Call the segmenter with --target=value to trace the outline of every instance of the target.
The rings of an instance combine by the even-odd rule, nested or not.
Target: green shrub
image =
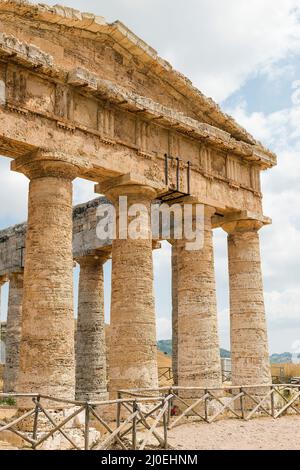
[[[16,405],[16,401],[13,398],[9,397],[8,398],[2,399],[0,399],[0,406],[14,406]]]

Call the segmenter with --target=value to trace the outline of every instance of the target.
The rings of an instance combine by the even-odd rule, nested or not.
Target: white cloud
[[[94,189],[95,184],[94,182],[78,178],[74,180],[73,187],[73,203],[74,205],[83,203],[95,198],[100,197],[100,194],[95,194]]]
[[[157,339],[159,340],[170,339],[172,336],[171,322],[170,322],[169,318],[163,317],[161,316],[157,318],[157,324],[156,322],[157,330]]]
[[[278,154],[278,166],[265,174],[263,178],[264,208],[265,213],[273,218],[273,226],[261,230],[263,271],[265,280],[265,292],[266,308],[270,330],[271,343],[274,351],[274,340],[279,341],[280,336],[278,330],[285,330],[280,339],[288,350],[291,340],[300,337],[300,292],[299,288],[300,280],[300,273],[299,269],[300,261],[300,160],[299,156],[300,148],[300,105],[295,94],[300,85],[294,82],[291,86],[291,107],[270,114],[258,113],[247,113],[246,104],[242,103],[230,111],[236,119],[258,138],[271,147]]]
[[[265,296],[266,309],[269,313],[270,324],[273,326],[288,327],[295,326],[298,330],[300,335],[299,321],[300,291],[298,288],[289,288],[281,292],[275,291],[267,292]]]
[[[27,218],[27,204],[28,198],[27,196],[29,180],[23,175],[19,173],[13,172],[10,169],[10,159],[0,157],[0,194],[1,208],[0,229],[5,228],[9,225],[24,222]]]

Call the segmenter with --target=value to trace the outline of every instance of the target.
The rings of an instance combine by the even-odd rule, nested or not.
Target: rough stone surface
[[[201,92],[194,87],[189,79],[172,68],[171,64],[159,57],[155,50],[139,38],[122,23],[118,20],[111,24],[105,22],[104,18],[88,13],[83,13],[74,9],[58,5],[51,7],[47,5],[33,5],[28,2],[21,2],[17,0],[2,0],[1,5],[1,12],[3,20],[6,24],[7,31],[11,32],[10,23],[15,21],[20,16],[24,18],[23,30],[19,34],[25,39],[29,39],[28,24],[33,21],[38,22],[39,30],[43,29],[43,25],[48,23],[48,27],[40,39],[36,31],[31,32],[37,45],[47,52],[44,55],[38,48],[34,48],[33,58],[42,55],[42,59],[48,64],[51,59],[49,53],[59,62],[63,62],[68,68],[72,65],[72,57],[67,58],[62,54],[61,45],[56,44],[55,40],[49,41],[50,35],[57,34],[61,26],[65,26],[64,32],[67,38],[69,27],[73,36],[73,44],[67,44],[74,54],[76,47],[87,50],[91,45],[96,33],[98,43],[109,37],[114,51],[113,57],[120,70],[124,64],[132,66],[132,61],[139,65],[139,75],[143,75],[151,70],[151,77],[148,76],[147,82],[151,80],[153,89],[157,83],[157,77],[162,77],[169,93],[171,88],[175,89],[173,93],[177,106],[184,104],[180,102],[180,95],[194,104],[193,108],[203,108],[203,114],[216,127],[222,127],[239,139],[252,143],[256,143],[252,136],[236,123],[232,117],[223,113],[215,102],[210,98],[205,97]],[[99,71],[101,57],[99,53],[90,64],[94,71]],[[137,81],[137,77],[124,74],[122,78],[127,85],[130,80]],[[28,50],[17,43],[17,50],[21,50],[22,56]],[[15,41],[10,40],[9,45],[15,46]],[[110,60],[108,52],[104,49],[107,59]],[[140,81],[143,87],[148,85]],[[83,44],[82,37],[87,40]]]
[[[115,391],[124,388],[154,388],[158,386],[156,330],[153,281],[152,241],[149,222],[144,221],[144,228],[149,234],[149,240],[118,239],[114,240],[112,246],[112,287],[111,310],[110,343],[109,369],[110,373],[110,391]],[[136,203],[144,204],[148,209],[156,193],[150,188],[134,186],[119,186],[107,192],[107,196],[117,206],[119,195],[128,195],[128,205]]]
[[[172,363],[173,381],[174,385],[178,385],[178,248],[177,241],[173,240],[172,243]]]
[[[267,328],[265,314],[260,254],[260,247],[258,229],[262,226],[259,222],[245,220],[228,224],[223,227],[229,234],[228,241],[229,275],[230,285],[230,313],[231,337],[232,381],[234,385],[244,385],[267,384],[272,382],[271,377],[268,346]]]
[[[78,306],[78,314],[76,338],[76,399],[81,400],[98,401],[107,399],[106,353],[105,334],[104,305],[104,282],[103,265],[110,255],[100,253],[79,258],[80,268],[79,293]]]
[[[33,392],[73,399],[75,387],[74,342],[73,282],[72,229],[72,180],[74,176],[69,166],[60,166],[55,163],[50,166],[41,162],[38,164],[26,166],[23,171],[31,177],[29,193],[29,207],[24,278],[24,288],[22,322],[22,338],[20,352],[20,369],[17,387],[17,392]]]
[[[5,393],[15,392],[16,390],[17,379],[19,367],[19,359],[21,336],[22,306],[23,294],[23,273],[10,274],[8,308],[6,331],[6,360],[4,374],[4,384],[3,388]]]
[[[73,255],[74,259],[111,245],[111,240],[102,240],[97,237],[96,227],[98,221],[97,210],[101,204],[111,204],[108,200],[102,197],[98,197],[86,203],[77,205],[73,209]],[[0,276],[8,275],[17,272],[23,272],[25,257],[26,234],[27,224],[23,223],[4,229],[0,231]]]
[[[178,269],[177,285],[178,293],[178,378],[179,386],[188,386],[212,388],[221,386],[221,369],[217,323],[217,314],[213,246],[211,220],[214,210],[205,207],[204,224],[204,235],[203,248],[196,251],[188,251],[185,247],[186,240],[178,241],[178,253],[177,257]]]
[[[23,272],[24,264],[24,251],[26,231],[26,223],[22,224],[19,224],[0,231],[0,276],[12,274],[18,272]]]

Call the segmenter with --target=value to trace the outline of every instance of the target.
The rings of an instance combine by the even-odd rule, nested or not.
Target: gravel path
[[[179,427],[175,428],[169,432],[169,441],[172,446],[177,449],[194,450],[266,450],[270,449],[287,450],[300,450],[300,417],[290,416],[292,417],[285,417],[275,420],[268,418],[255,419],[248,422],[236,420],[225,420],[210,424],[197,423],[185,424]]]

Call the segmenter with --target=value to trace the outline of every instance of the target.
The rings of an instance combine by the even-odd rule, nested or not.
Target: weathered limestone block
[[[178,340],[178,378],[179,386],[188,387],[199,387],[212,388],[221,386],[221,369],[217,323],[216,289],[215,284],[213,246],[211,220],[214,210],[205,206],[204,225],[204,241],[202,249],[195,251],[187,251],[185,245],[185,240],[178,240]]]
[[[143,228],[148,234],[148,239],[115,239],[112,244],[112,289],[109,363],[110,391],[115,391],[122,388],[154,388],[158,386],[156,331],[155,311],[153,287],[152,239],[149,221],[144,220]],[[150,205],[156,193],[151,187],[140,185],[122,185],[114,187],[112,182],[112,187],[106,189],[105,194],[118,209],[119,196],[128,196],[128,207],[135,203],[142,204],[150,211]],[[120,225],[117,218],[117,230]]]
[[[8,308],[6,330],[6,360],[4,372],[4,392],[8,393],[16,391],[16,387],[19,368],[19,359],[21,336],[22,307],[23,291],[23,273],[10,274]]]
[[[24,253],[26,230],[26,223],[22,224],[19,224],[0,231],[0,276],[12,274],[12,273],[23,272],[24,264]]]
[[[74,398],[75,382],[74,348],[73,278],[72,231],[72,180],[76,177],[77,169],[67,158],[52,158],[49,154],[43,160],[43,154],[17,159],[12,168],[25,174],[30,178],[28,225],[27,229],[22,322],[22,336],[20,350],[20,369],[17,386],[17,392],[32,392],[70,399]]]
[[[94,250],[99,250],[111,245],[111,240],[106,239],[102,240],[98,238],[96,228],[99,219],[97,213],[98,208],[103,205],[111,205],[111,203],[101,196],[85,203],[77,205],[73,207],[73,257],[76,259],[89,253]],[[23,272],[25,256],[25,244],[27,224],[23,223],[8,228],[0,231],[0,276],[7,275],[18,272]]]
[[[171,241],[172,247],[172,361],[173,381],[174,385],[178,385],[178,252],[177,241]]]
[[[228,233],[228,247],[230,295],[231,346],[232,368],[232,381],[234,385],[268,384],[272,382],[271,377],[268,346],[267,328],[265,314],[261,266],[259,237],[258,230],[263,226],[262,222],[251,220],[242,220],[223,225],[224,230]]]
[[[2,389],[3,381],[4,366],[3,364],[5,360],[5,353],[6,333],[6,325],[5,323],[0,321],[0,390]],[[2,287],[8,280],[7,276],[0,275],[0,310],[1,312],[2,292]]]
[[[105,334],[104,305],[104,282],[103,265],[109,259],[109,254],[104,252],[99,252],[77,259],[80,265],[79,295],[78,304],[78,314],[76,338],[76,399],[80,400],[99,401],[107,399],[106,351]]]

